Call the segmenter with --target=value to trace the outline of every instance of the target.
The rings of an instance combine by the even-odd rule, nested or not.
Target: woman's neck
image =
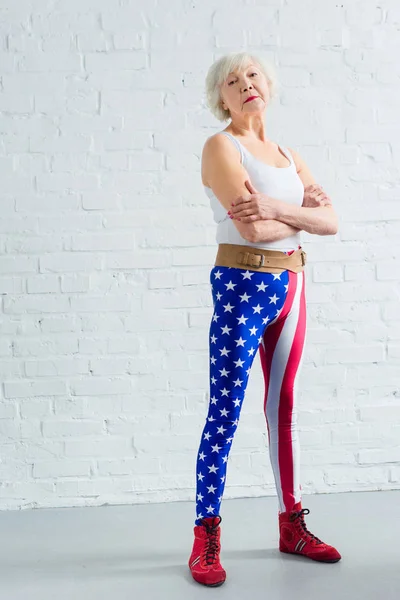
[[[227,129],[234,135],[239,136],[255,138],[256,139],[264,142],[268,139],[266,133],[264,120],[259,118],[255,120],[244,123],[244,122],[231,121],[231,122]]]

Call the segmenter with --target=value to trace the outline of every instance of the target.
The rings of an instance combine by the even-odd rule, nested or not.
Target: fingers
[[[305,188],[304,191],[310,193],[314,191],[321,190],[323,190],[322,186],[321,186],[317,184],[311,184]]]
[[[245,217],[247,217],[251,215],[257,215],[259,211],[255,208],[244,208],[241,210],[237,211],[234,213],[230,211],[230,214],[228,213],[231,218],[236,219],[241,219]]]
[[[244,198],[243,196],[239,196],[231,205],[231,211],[236,210],[239,206],[239,208],[243,207],[243,205],[248,203],[251,202],[252,198],[253,197]]]
[[[251,180],[246,180],[245,184],[247,188],[251,194],[258,194],[258,192],[254,187],[250,181]]]
[[[260,220],[260,217],[257,215],[249,215],[251,216],[244,217],[240,219],[239,220],[243,223],[247,223],[252,222],[258,220]],[[233,220],[237,220],[239,219],[235,219]]]
[[[329,198],[324,192],[320,193],[316,196],[316,199],[319,204],[324,205],[331,204],[331,200]]]
[[[228,212],[228,215],[232,215],[236,216],[242,211],[246,209],[255,208],[252,204],[252,197],[246,199],[242,197],[240,197],[233,203],[232,204],[231,208]]]

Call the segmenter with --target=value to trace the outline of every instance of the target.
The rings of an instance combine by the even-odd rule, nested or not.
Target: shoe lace
[[[304,519],[304,515],[310,514],[310,509],[302,509],[299,511],[295,511],[291,513],[290,520],[292,522],[297,522],[300,527],[305,534],[313,541],[317,544],[323,544],[323,542],[316,536],[309,531],[307,527]]]
[[[216,563],[218,559],[218,555],[220,548],[218,537],[218,528],[221,521],[221,517],[215,517],[211,524],[204,520],[202,520],[202,525],[205,527],[207,534],[203,556],[206,564],[211,565]]]

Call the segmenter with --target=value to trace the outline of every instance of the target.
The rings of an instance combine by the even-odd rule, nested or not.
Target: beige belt
[[[272,273],[280,273],[286,270],[292,271],[296,273],[303,271],[306,263],[306,254],[301,248],[290,255],[283,253],[285,252],[268,250],[233,244],[219,244],[215,262],[215,266],[224,266],[238,268],[244,268],[256,271]]]

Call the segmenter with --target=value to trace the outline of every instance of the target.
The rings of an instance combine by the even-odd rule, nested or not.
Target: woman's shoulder
[[[227,136],[227,132],[223,131],[219,131],[207,138],[204,144],[204,149],[216,149],[224,146],[228,140],[229,134]]]
[[[220,131],[207,138],[204,144],[203,149],[203,158],[205,157],[212,156],[213,158],[217,156],[225,155],[236,156],[238,149],[238,144],[235,143],[235,139],[229,132],[225,131]]]
[[[302,182],[305,188],[308,186],[316,183],[315,179],[310,170],[305,160],[301,157],[299,153],[291,148],[287,148],[290,152],[292,156],[295,165],[296,171]]]
[[[234,165],[242,161],[241,149],[235,145],[229,137],[229,135],[225,135],[224,132],[217,132],[206,140],[203,147],[201,162],[201,167],[203,184],[207,186],[208,177],[210,172],[221,171],[221,172]]]
[[[284,146],[284,147],[291,155],[296,165],[297,166],[300,162],[302,160],[298,152],[291,147],[287,146]]]

